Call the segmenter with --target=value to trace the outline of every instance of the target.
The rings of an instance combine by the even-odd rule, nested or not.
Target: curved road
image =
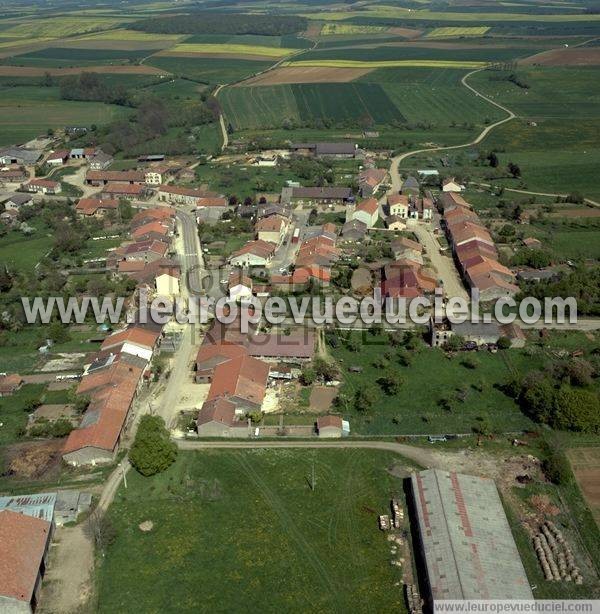
[[[507,117],[488,126],[473,140],[467,143],[457,145],[425,148],[404,153],[392,158],[390,166],[391,188],[390,192],[398,192],[401,186],[401,182],[399,170],[399,164],[407,158],[420,153],[449,150],[457,149],[475,145],[479,143],[495,128],[515,118],[516,114],[509,109],[477,91],[477,90],[467,83],[468,78],[472,75],[486,69],[480,68],[467,73],[461,80],[462,85],[479,97],[496,107],[507,113]]]

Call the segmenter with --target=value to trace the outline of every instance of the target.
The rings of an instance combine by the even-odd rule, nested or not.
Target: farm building
[[[367,225],[368,229],[374,227],[378,220],[379,216],[379,205],[377,199],[373,198],[369,198],[362,201],[356,206],[351,219],[362,222]]]
[[[204,197],[196,198],[196,215],[198,223],[207,222],[207,223],[216,222],[221,219],[223,215],[228,209],[228,200],[223,197]]]
[[[53,521],[4,508],[0,513],[0,541],[2,553],[0,569],[0,611],[24,614],[34,612],[38,601],[42,580],[45,570],[48,551],[52,536]]]
[[[193,206],[197,206],[200,199],[207,196],[207,193],[195,188],[188,188],[180,186],[168,185],[161,185],[158,191],[158,198],[160,201],[167,202],[174,204],[180,204]]]
[[[319,438],[339,438],[343,436],[347,436],[349,433],[349,423],[343,420],[341,416],[335,415],[325,415],[317,418],[317,434]]]
[[[441,600],[492,599],[533,599],[533,595],[497,490],[493,480],[435,469],[430,469],[412,474],[411,479],[414,511],[417,522],[422,556],[424,560],[425,584],[429,593],[428,597],[432,605]]]
[[[330,186],[331,187],[290,187],[282,189],[281,198],[281,202],[284,204],[314,205],[319,204],[341,205],[345,204],[353,199],[351,188]]]
[[[33,179],[28,182],[21,185],[21,190],[26,192],[53,195],[61,192],[61,184],[56,181],[45,179]]]
[[[296,153],[306,155],[313,155],[319,157],[354,158],[357,152],[357,148],[354,143],[346,142],[319,142],[317,143],[299,143],[291,145],[290,149]]]
[[[95,171],[104,171],[112,164],[113,160],[112,156],[98,149],[93,155],[88,158],[90,170]]]
[[[22,207],[30,206],[33,205],[33,199],[29,194],[15,194],[3,203],[6,210],[14,209],[18,211]]]
[[[37,163],[40,157],[42,152],[39,150],[23,148],[24,147],[9,147],[0,149],[0,164],[5,165],[15,164],[31,166]]]

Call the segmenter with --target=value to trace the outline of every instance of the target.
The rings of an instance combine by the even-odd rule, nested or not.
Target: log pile
[[[405,584],[405,596],[408,610],[409,614],[421,614],[423,606],[423,600],[422,600],[418,589],[416,585],[412,584]]]

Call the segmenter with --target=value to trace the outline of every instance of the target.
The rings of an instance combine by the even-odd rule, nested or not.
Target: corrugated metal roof
[[[413,474],[411,479],[429,582],[434,600],[451,599],[533,599],[533,595],[494,482],[488,479],[432,469]]]

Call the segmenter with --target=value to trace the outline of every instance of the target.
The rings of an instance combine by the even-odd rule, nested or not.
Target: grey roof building
[[[0,149],[0,162],[3,164],[15,164],[34,165],[39,159],[41,155],[41,150],[28,149],[23,147],[13,146]]]
[[[56,493],[38,493],[36,494],[31,494],[0,497],[0,510],[8,510],[44,520],[53,523],[54,511],[56,500]]]
[[[430,596],[433,602],[441,600],[492,599],[533,599],[533,595],[497,490],[493,480],[434,469],[412,474],[411,482],[422,550],[424,557]]]

